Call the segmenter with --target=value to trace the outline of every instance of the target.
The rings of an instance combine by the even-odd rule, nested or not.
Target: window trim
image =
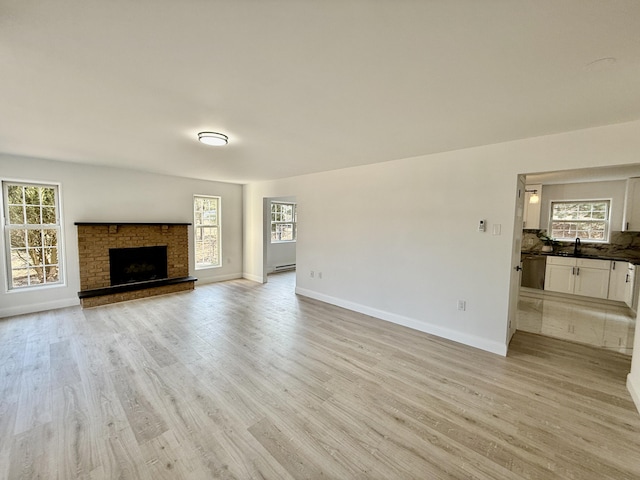
[[[62,198],[62,186],[60,182],[37,180],[30,180],[11,178],[0,178],[0,222],[3,230],[0,236],[0,247],[3,252],[0,256],[0,267],[5,270],[4,290],[6,294],[33,292],[39,290],[67,287],[66,270],[66,256],[64,218],[64,212]],[[10,230],[8,212],[8,185],[51,187],[55,189],[57,221],[56,227],[58,240],[57,244],[58,254],[58,281],[49,283],[14,287],[11,268],[10,247]]]
[[[610,243],[612,227],[612,212],[613,198],[590,198],[588,199],[569,199],[551,200],[549,203],[549,214],[548,231],[550,235],[553,230],[552,225],[554,221],[553,218],[553,205],[563,203],[569,204],[572,203],[591,203],[608,202],[607,217],[604,221],[605,223],[605,238],[602,240],[584,238],[580,237],[581,243],[589,243],[606,244]],[[575,238],[554,238],[554,240],[569,242],[575,241]],[[585,222],[596,222],[591,220],[582,220]],[[578,222],[578,220],[570,220],[567,222]]]
[[[221,196],[201,194],[194,194],[192,201],[193,226],[194,270],[203,270],[215,268],[221,268],[223,264],[222,257],[222,230],[221,226],[222,222],[222,200]],[[195,202],[196,198],[210,198],[217,199],[217,224],[214,226],[217,228],[218,236],[218,263],[216,264],[198,265],[197,261],[196,248],[197,230],[199,227],[196,222]],[[205,225],[210,227],[213,225]]]
[[[269,217],[270,221],[269,226],[269,238],[271,244],[288,244],[297,242],[297,202],[287,201],[275,201],[270,201],[269,210]],[[287,221],[271,221],[272,210],[272,206],[275,204],[286,205],[292,205],[294,210],[293,216],[293,220],[291,222]],[[271,235],[271,229],[274,224],[293,224],[293,240],[274,240]]]

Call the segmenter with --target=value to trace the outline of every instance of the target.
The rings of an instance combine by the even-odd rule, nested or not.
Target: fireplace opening
[[[110,275],[111,286],[154,280],[163,279],[167,278],[167,246],[152,246],[150,247],[122,248],[109,249]]]

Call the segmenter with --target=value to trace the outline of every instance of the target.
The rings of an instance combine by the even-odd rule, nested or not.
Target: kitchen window
[[[220,223],[220,206],[221,198],[213,196],[204,196],[194,195],[194,236],[195,268],[198,269],[217,267],[221,266],[221,246]]]
[[[4,226],[8,286],[9,290],[26,289],[32,287],[58,284],[62,284],[61,239],[61,227],[58,186],[41,184],[25,183],[3,182]]]
[[[271,202],[271,243],[290,242],[296,241],[297,227],[297,218],[296,203],[275,202]]]
[[[586,201],[558,202],[551,202],[550,232],[553,239],[563,241],[574,241],[577,237],[584,241],[605,243],[609,241],[610,227],[610,200],[584,200]]]

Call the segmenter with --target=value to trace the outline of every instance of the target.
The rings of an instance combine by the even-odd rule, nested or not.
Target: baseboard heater
[[[286,271],[295,270],[296,266],[296,264],[288,264],[286,265],[279,265],[274,267],[274,272],[281,272]]]

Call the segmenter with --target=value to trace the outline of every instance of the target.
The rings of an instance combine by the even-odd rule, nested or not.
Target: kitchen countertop
[[[635,265],[640,265],[640,258],[634,258],[619,256],[602,255],[584,254],[575,254],[568,252],[550,252],[530,251],[526,251],[524,250],[520,252],[522,255],[547,256],[556,256],[574,258],[596,259],[600,260],[613,261],[627,262],[631,263]]]

